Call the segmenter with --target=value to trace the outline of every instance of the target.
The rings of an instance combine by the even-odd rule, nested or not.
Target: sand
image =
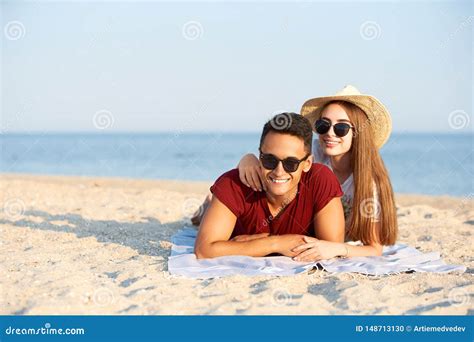
[[[474,259],[472,251],[473,241],[474,207],[473,197],[460,198],[397,194],[400,233],[399,242],[409,244],[425,252],[440,251],[445,262],[464,265],[469,268],[465,274],[435,274],[417,273],[393,275],[376,278],[350,274],[332,275],[320,271],[288,277],[261,276],[257,277],[236,276],[206,280],[193,280],[170,275],[167,269],[171,235],[188,221],[192,212],[205,196],[210,184],[203,182],[166,181],[3,174],[0,178],[0,259],[0,314],[44,315],[55,314],[226,314],[435,314],[473,314],[473,281]]]

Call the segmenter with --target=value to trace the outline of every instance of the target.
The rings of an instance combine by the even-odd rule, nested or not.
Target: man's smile
[[[287,183],[289,180],[290,182],[290,178],[274,178],[270,176],[269,177],[269,178],[272,183],[281,184]]]

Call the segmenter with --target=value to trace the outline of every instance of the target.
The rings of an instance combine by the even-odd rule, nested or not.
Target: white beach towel
[[[236,256],[226,256],[209,259],[197,259],[193,251],[197,232],[195,228],[186,227],[172,236],[172,248],[168,263],[168,269],[171,274],[204,279],[238,274],[245,275],[272,275],[285,276],[297,274],[316,267],[331,273],[345,273],[352,272],[375,276],[413,271],[420,272],[446,273],[451,272],[465,272],[466,266],[448,265],[442,261],[438,252],[422,253],[416,249],[406,245],[400,244],[384,247],[382,256],[374,257],[356,257],[345,259],[336,258],[319,262],[305,263],[297,262],[286,256],[258,257]]]

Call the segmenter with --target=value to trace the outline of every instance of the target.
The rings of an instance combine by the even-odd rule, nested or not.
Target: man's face
[[[301,179],[302,172],[307,172],[311,168],[312,162],[312,155],[300,163],[296,171],[290,173],[284,170],[282,163],[280,161],[274,170],[269,170],[264,167],[260,161],[267,186],[267,192],[274,196],[282,196],[288,194],[292,194]],[[304,147],[304,141],[300,138],[288,134],[273,132],[267,134],[261,146],[261,152],[264,154],[271,154],[281,160],[291,157],[298,159],[304,158],[307,154]]]

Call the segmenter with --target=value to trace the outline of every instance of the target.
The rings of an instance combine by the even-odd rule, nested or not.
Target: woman
[[[311,237],[305,237],[305,243],[293,249],[300,253],[294,260],[301,261],[312,261],[340,256],[347,257],[360,256],[373,256],[382,254],[383,245],[395,244],[398,229],[393,191],[388,174],[378,150],[388,139],[391,129],[391,120],[387,109],[374,97],[362,94],[354,87],[348,86],[334,96],[315,98],[307,101],[302,107],[301,114],[309,120],[319,139],[314,141],[313,153],[315,162],[325,164],[334,172],[340,183],[344,194],[342,199],[346,223],[346,240],[360,241],[362,245],[343,243],[345,252],[340,255],[341,244],[321,240]],[[255,190],[265,190],[265,183],[262,176],[258,160],[254,155],[248,154],[239,162],[239,171],[242,182]],[[197,223],[199,216],[193,218],[193,223]]]

